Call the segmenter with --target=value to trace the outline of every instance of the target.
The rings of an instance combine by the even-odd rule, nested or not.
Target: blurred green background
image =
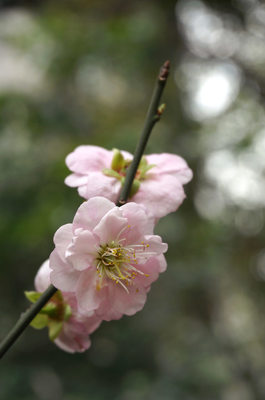
[[[83,354],[68,355],[47,340],[47,332],[28,329],[1,362],[0,399],[17,400],[95,400],[109,399],[120,400],[261,400],[265,398],[265,238],[264,221],[265,191],[265,116],[264,109],[265,87],[265,5],[259,0],[210,1],[190,0],[123,1],[119,0],[6,1],[0,2],[0,249],[1,253],[0,336],[4,336],[28,305],[22,290],[33,290],[33,278],[38,268],[53,249],[52,237],[57,228],[71,220],[81,200],[74,189],[66,187],[63,182],[68,173],[64,162],[65,156],[79,144],[96,144],[110,149],[116,147],[133,152],[142,127],[147,107],[159,67],[168,58],[172,63],[172,70],[163,98],[167,105],[165,114],[153,133],[146,152],[170,152],[182,155],[194,170],[194,180],[186,186],[187,199],[179,210],[160,221],[156,231],[169,244],[168,269],[153,286],[144,310],[133,317],[105,323],[92,335],[92,348]]]

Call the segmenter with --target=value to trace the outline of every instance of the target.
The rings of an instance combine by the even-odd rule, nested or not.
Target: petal
[[[72,353],[75,352],[81,352],[89,348],[91,344],[90,339],[88,335],[93,332],[98,328],[102,321],[94,314],[90,317],[84,317],[77,313],[72,315],[68,321],[64,323],[62,332],[61,333],[55,342],[56,344],[64,350]]]
[[[94,332],[100,325],[102,321],[95,313],[94,315],[88,318],[87,317],[85,321],[84,319],[85,328],[86,326],[86,331],[90,334]]]
[[[101,289],[102,293],[101,294],[101,301],[99,307],[95,310],[95,314],[101,319],[106,321],[117,320],[121,318],[123,314],[115,309],[113,306],[114,302],[113,303],[112,286],[112,282],[110,282],[110,285],[106,285],[103,289]]]
[[[128,226],[128,222],[127,218],[122,217],[122,211],[117,207],[115,207],[107,213],[100,221],[93,231],[100,239],[100,242],[104,244],[117,239],[122,231]]]
[[[67,224],[62,226],[55,232],[54,239],[54,243],[56,247],[56,249],[58,253],[62,259],[65,259],[65,255],[67,247],[71,243],[73,235],[72,224]]]
[[[67,262],[62,260],[59,255],[56,248],[51,254],[49,259],[50,263],[50,267],[52,270],[51,275],[50,273],[51,282],[55,287],[63,291],[70,292],[75,292],[77,284],[80,274],[80,272],[73,269]]]
[[[99,222],[105,214],[116,205],[109,200],[102,197],[94,197],[87,201],[82,204],[78,209],[74,218],[73,222],[73,226],[74,230],[77,228],[81,228],[86,229],[92,231],[93,229]]]
[[[131,200],[138,203],[145,205],[151,215],[152,215],[156,218],[160,218],[168,214],[168,213],[176,211],[181,204],[185,198],[185,194],[183,188],[178,179],[172,176],[168,175],[161,175],[144,180],[141,184],[139,191],[133,196]]]
[[[162,242],[162,238],[160,236],[156,235],[145,235],[144,240],[144,242],[148,244],[149,245],[147,249],[146,248],[146,252],[154,252],[156,256],[157,255],[164,253],[168,250],[168,244]]]
[[[114,309],[112,304],[108,302],[105,302],[101,304],[99,308],[95,311],[98,316],[104,321],[119,320],[123,315],[122,313]]]
[[[104,175],[102,172],[92,172],[87,175],[86,187],[82,190],[82,194],[86,199],[90,199],[91,197],[98,196],[102,196],[114,202],[118,201],[118,195],[121,188],[120,181],[115,178]]]
[[[146,294],[146,290],[142,287],[137,288],[134,286],[130,288],[128,293],[121,287],[117,285],[112,284],[112,288],[111,299],[113,309],[118,313],[124,314],[130,316],[134,314],[142,309],[146,301],[147,296]]]
[[[82,174],[86,174],[90,172],[96,171],[100,171],[104,168],[109,168],[111,164],[112,156],[112,152],[100,147],[96,146],[79,146],[71,153],[66,157],[66,164],[70,170],[76,173]]]
[[[81,271],[91,266],[94,262],[97,252],[96,250],[98,242],[98,238],[94,236],[91,232],[83,230],[83,231],[79,232],[77,236],[75,236],[72,242],[68,247],[66,253],[66,259],[72,266],[76,270]]]
[[[121,150],[121,152],[125,160],[132,160],[133,156],[132,154],[127,151],[123,150]]]
[[[144,273],[144,275],[137,275],[134,281],[134,284],[136,288],[142,287],[146,288],[150,287],[151,283],[152,283],[157,280],[160,273],[165,271],[166,267],[166,261],[163,255],[159,255],[161,256],[153,257],[149,258],[147,262],[145,264],[141,265],[137,265],[137,269],[138,269]]]
[[[192,179],[193,174],[191,170],[188,166],[185,160],[181,157],[177,155],[168,153],[163,153],[161,154],[155,154],[147,155],[146,158],[149,164],[153,164],[156,166],[151,169],[150,174],[170,174],[174,176],[179,179],[180,183],[184,184],[188,182]]]
[[[35,278],[34,283],[35,287],[38,292],[44,292],[48,287],[51,283],[50,276],[51,270],[49,266],[49,260],[46,260],[41,266],[38,271]]]
[[[157,257],[157,258],[159,262],[159,272],[161,273],[166,271],[167,267],[167,262],[165,256],[162,254]]]
[[[86,197],[87,185],[81,185],[83,186],[79,186],[78,189],[78,194],[85,199],[86,199]]]
[[[87,180],[87,176],[85,175],[77,174],[73,173],[66,177],[64,183],[65,181],[65,184],[71,187],[75,187],[83,185],[86,185]]]
[[[126,244],[130,243],[135,244],[140,243],[143,239],[143,235],[148,234],[152,234],[154,227],[154,219],[147,214],[147,210],[142,204],[138,204],[131,202],[120,207],[122,214],[128,221],[129,228],[124,231],[121,235],[121,238],[126,238]]]
[[[96,310],[100,304],[102,296],[104,292],[104,287],[98,291],[96,287],[98,277],[95,269],[87,269],[80,274],[80,277],[77,285],[76,292],[77,301],[81,311],[88,312]]]
[[[58,347],[67,352],[72,353],[78,352],[82,352],[88,349],[91,345],[91,341],[88,335],[89,334],[83,333],[84,334],[77,333],[71,330],[71,326],[69,329],[69,324],[65,323],[62,331],[58,337],[58,338],[54,340],[54,342]]]

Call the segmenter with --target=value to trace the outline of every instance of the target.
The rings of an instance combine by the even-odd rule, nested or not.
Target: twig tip
[[[169,74],[170,66],[170,61],[168,60],[166,61],[165,61],[160,70],[159,76],[159,80],[161,81],[165,81],[167,78]]]

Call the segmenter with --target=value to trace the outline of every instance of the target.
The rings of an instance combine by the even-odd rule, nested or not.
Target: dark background
[[[133,152],[140,133],[157,72],[164,60],[171,59],[172,71],[163,98],[167,105],[163,118],[155,128],[146,152],[170,152],[182,155],[194,170],[194,180],[186,186],[187,199],[179,210],[160,221],[156,230],[170,246],[167,255],[168,269],[153,286],[144,310],[133,317],[105,323],[92,335],[92,348],[82,354],[68,355],[47,340],[47,332],[28,329],[1,361],[0,398],[16,400],[81,400],[85,399],[146,400],[252,400],[265,398],[265,257],[264,238],[265,172],[265,120],[264,107],[265,85],[265,6],[259,0],[209,1],[123,1],[113,0],[35,1],[0,1],[0,250],[1,254],[0,335],[4,336],[28,304],[22,291],[33,289],[34,274],[53,249],[52,237],[58,226],[71,221],[81,200],[74,189],[67,188],[63,182],[68,173],[64,162],[65,156],[79,144],[96,144],[110,149],[116,147]]]

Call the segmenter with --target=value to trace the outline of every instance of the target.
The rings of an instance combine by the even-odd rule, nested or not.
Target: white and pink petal
[[[50,264],[51,272],[50,276],[51,282],[56,288],[62,291],[71,292],[75,292],[80,274],[80,272],[75,270],[66,262],[61,259],[58,253],[56,248],[51,254],[49,260]]]
[[[120,181],[115,178],[105,175],[100,171],[98,172],[93,172],[89,173],[86,177],[86,185],[82,187],[82,195],[85,199],[89,199],[95,196],[101,196],[106,198],[116,203],[121,187]]]
[[[73,222],[73,229],[81,228],[87,230],[92,231],[97,224],[98,224],[105,214],[113,208],[115,204],[109,200],[103,197],[94,197],[83,203],[78,209],[75,215]]]
[[[147,155],[146,158],[149,164],[154,164],[155,166],[150,170],[150,174],[154,174],[158,175],[163,174],[168,174],[174,176],[179,179],[180,183],[184,184],[190,181],[193,175],[191,170],[188,166],[185,160],[181,157],[177,155],[168,153],[162,153],[160,154],[155,154]]]
[[[81,271],[87,268],[91,268],[93,264],[97,254],[97,247],[99,243],[99,239],[89,231],[85,230],[81,230],[73,239],[71,244],[68,246],[65,257],[67,262],[69,262],[73,268],[78,271]]]
[[[105,244],[115,240],[120,237],[121,233],[128,227],[128,220],[122,216],[122,211],[117,207],[115,207],[105,214],[97,225],[92,231],[99,237],[102,244]]]
[[[55,232],[53,240],[56,247],[58,253],[64,261],[65,257],[66,251],[69,245],[71,244],[73,235],[73,228],[72,230],[73,225],[71,224],[66,224],[62,226]]]
[[[157,219],[163,217],[169,213],[176,211],[186,197],[182,185],[176,177],[169,175],[164,176],[160,175],[151,179],[147,179],[142,182],[139,191],[133,196],[131,200],[137,203],[141,203],[148,209],[149,213]]]
[[[104,168],[108,168],[111,163],[112,157],[112,151],[109,151],[101,147],[97,146],[84,145],[78,147],[71,153],[66,157],[66,164],[71,171],[80,174],[86,174],[91,172],[100,171]]]

